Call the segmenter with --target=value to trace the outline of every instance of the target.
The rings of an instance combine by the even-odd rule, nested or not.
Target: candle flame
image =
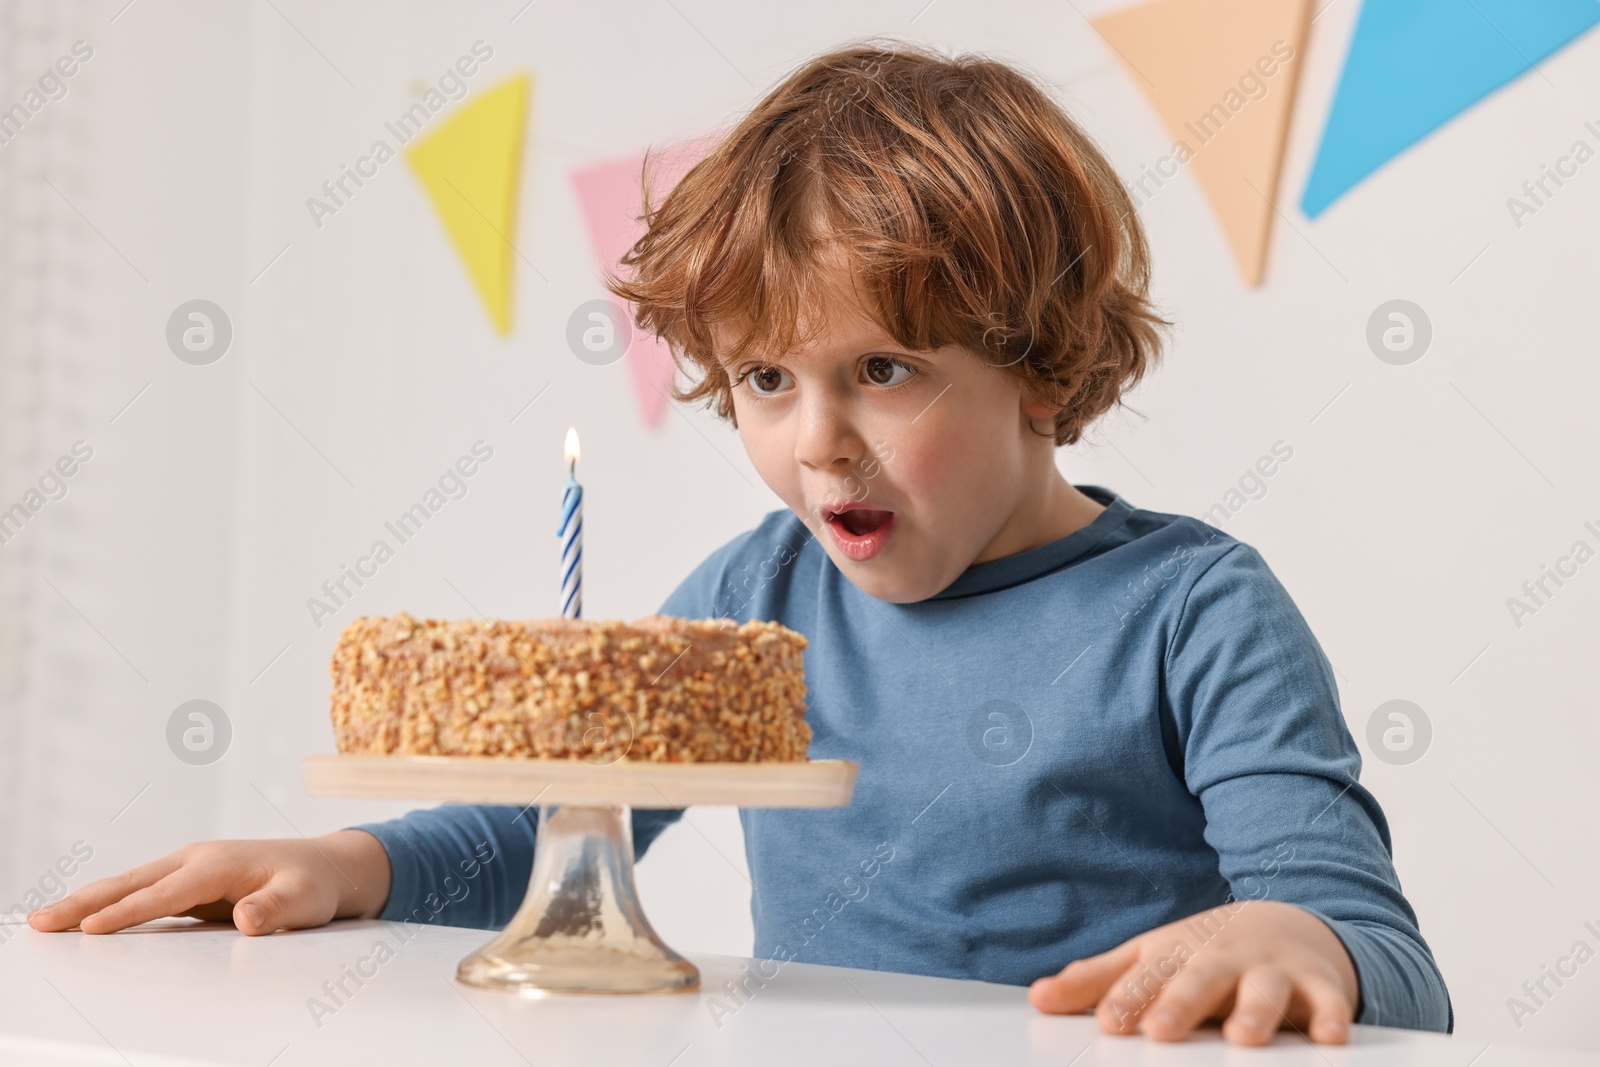
[[[569,427],[566,434],[564,446],[564,458],[569,465],[574,464],[580,457],[580,448],[578,435],[575,427]]]

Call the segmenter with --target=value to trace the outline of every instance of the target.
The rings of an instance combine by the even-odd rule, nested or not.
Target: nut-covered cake
[[[332,720],[340,753],[462,755],[584,760],[607,764],[619,759],[679,762],[804,761],[812,732],[805,721],[804,636],[775,622],[683,619],[657,614],[634,621],[553,619],[522,622],[418,620],[404,613],[391,617],[361,617],[344,629],[333,654]]]

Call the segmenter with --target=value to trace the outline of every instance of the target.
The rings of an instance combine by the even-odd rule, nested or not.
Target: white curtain
[[[126,706],[122,683],[104,657],[114,655],[81,612],[96,591],[95,538],[115,527],[114,503],[67,480],[65,496],[47,501],[17,529],[17,514],[0,531],[0,893],[6,907],[37,882],[46,864],[81,837],[102,839],[112,811],[100,815],[108,782],[96,771],[118,754],[105,751],[105,720]],[[84,149],[94,139],[95,99],[106,91],[93,77],[72,78],[66,97],[51,100],[20,127],[7,126],[0,144],[0,514],[22,502],[74,442],[102,436],[117,406],[100,370],[102,359],[117,358],[101,308],[108,266],[97,234],[72,205],[91,201],[104,175]],[[19,103],[75,40],[94,36],[112,13],[83,2],[0,0],[0,110]],[[76,756],[99,748],[102,754],[81,761]]]

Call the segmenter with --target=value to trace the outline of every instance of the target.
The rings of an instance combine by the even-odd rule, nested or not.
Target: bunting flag
[[[644,233],[642,186],[643,156],[635,156],[574,171],[570,176],[587,223],[590,240],[598,265],[605,270],[617,271],[620,259]],[[641,415],[646,426],[654,429],[664,413],[675,366],[668,346],[655,336],[637,335],[626,355]],[[668,193],[714,142],[703,140],[670,146],[650,153],[650,177],[653,202]],[[618,301],[618,315],[626,313]]]
[[[1143,91],[1176,141],[1169,152],[1143,168],[1129,189],[1139,207],[1182,170],[1191,170],[1220,224],[1241,276],[1252,286],[1262,279],[1287,131],[1311,9],[1311,0],[1156,0],[1093,20],[1093,24],[1116,53],[1135,84]]]
[[[499,83],[469,102],[406,153],[407,161],[425,186],[500,336],[509,336],[513,281],[513,258],[519,170],[530,77],[524,72]]]
[[[1301,204],[1306,215],[1313,218],[1369,174],[1469,106],[1514,79],[1600,21],[1600,5],[1593,0],[1364,0],[1333,104]]]

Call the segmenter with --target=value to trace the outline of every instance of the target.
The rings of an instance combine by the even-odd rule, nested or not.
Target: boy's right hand
[[[79,926],[85,934],[109,933],[165,916],[186,916],[214,922],[231,922],[249,936],[322,925],[336,918],[374,918],[381,912],[389,893],[391,873],[386,850],[376,838],[362,830],[343,830],[313,839],[220,840],[192,843],[158,860],[87,885],[55,903],[29,913],[27,922],[38,931],[63,931]]]

